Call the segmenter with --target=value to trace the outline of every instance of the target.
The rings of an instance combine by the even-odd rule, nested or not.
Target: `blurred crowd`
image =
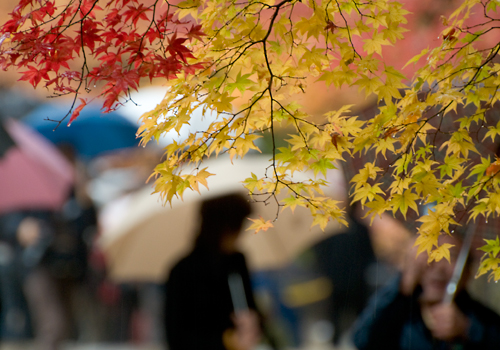
[[[162,233],[180,226],[194,232],[182,253],[169,258],[169,266],[154,266],[147,251],[137,259],[128,258],[123,251],[139,250],[138,244],[124,239],[124,233],[109,228],[123,226],[141,233],[139,240],[149,240],[149,252],[156,248],[167,253],[169,240],[155,241],[150,225],[158,218],[146,216],[159,208],[147,209],[139,201],[139,192],[153,192],[145,183],[163,152],[156,146],[138,147],[134,132],[131,142],[112,149],[96,150],[101,140],[88,134],[82,138],[93,147],[92,154],[86,153],[74,141],[76,137],[52,143],[71,168],[71,180],[58,204],[17,204],[10,207],[5,195],[0,213],[0,342],[34,342],[39,349],[56,350],[62,342],[155,344],[172,350],[193,349],[206,343],[206,349],[235,349],[239,350],[300,348],[379,349],[407,349],[405,332],[413,333],[417,348],[426,350],[428,343],[447,344],[466,337],[469,326],[486,335],[478,341],[486,348],[497,343],[499,291],[495,284],[487,284],[484,278],[466,284],[479,256],[470,254],[456,300],[443,309],[434,308],[442,300],[456,260],[452,255],[452,264],[439,268],[410,260],[415,227],[385,214],[370,224],[361,207],[356,205],[347,209],[348,227],[331,227],[323,234],[295,249],[296,253],[283,265],[256,268],[249,256],[240,253],[237,243],[246,223],[245,218],[254,210],[241,195],[226,193],[217,198],[200,197],[194,210],[171,215],[168,220],[156,223]],[[2,109],[1,123],[7,125],[8,118],[35,130],[43,128],[30,122],[39,106],[32,101],[21,100],[15,107]],[[9,128],[5,126],[0,163],[12,155],[14,149],[24,149]],[[341,172],[329,174],[333,185],[331,195],[347,201],[346,183]],[[423,305],[411,312],[422,315],[417,321],[402,311],[414,297],[413,305]],[[1,104],[14,103],[20,96],[14,91],[3,91]],[[436,325],[447,325],[446,317],[461,321],[444,329]],[[144,221],[132,221],[138,215],[144,215]],[[391,346],[384,347],[389,336],[392,340]],[[142,275],[132,271],[143,267]],[[70,127],[78,130],[78,120]],[[486,225],[495,229],[497,221]],[[471,301],[472,296],[486,306]],[[34,198],[36,193],[31,189],[28,195]],[[428,298],[422,304],[421,294]],[[129,272],[120,272],[126,265]],[[132,130],[137,126],[129,120]],[[470,294],[462,294],[466,287]],[[462,242],[453,242],[458,248]]]

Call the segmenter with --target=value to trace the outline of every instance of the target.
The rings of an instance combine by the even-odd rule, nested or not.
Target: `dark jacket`
[[[338,344],[343,334],[350,329],[354,318],[358,316],[365,306],[373,290],[373,286],[368,283],[367,277],[369,269],[376,265],[376,259],[367,227],[353,217],[349,221],[349,226],[345,231],[333,235],[316,244],[313,248],[316,258],[316,263],[320,273],[330,279],[333,285],[333,290],[326,305],[328,316],[334,326],[334,344]]]
[[[216,255],[197,249],[183,259],[172,269],[167,283],[166,302],[166,332],[169,350],[223,350],[222,334],[225,330],[232,327],[231,315],[234,311],[228,280],[229,273],[237,273],[242,277],[248,308],[255,309],[255,303],[252,293],[249,275],[243,254],[237,253],[230,255]]]
[[[389,350],[405,350],[458,349],[462,350],[469,349],[479,349],[483,350],[500,348],[500,316],[478,302],[472,299],[467,292],[463,291],[457,295],[455,301],[458,308],[471,320],[467,335],[467,341],[458,341],[454,343],[445,342],[434,338],[424,324],[421,314],[418,299],[421,290],[417,289],[413,296],[405,296],[399,292],[400,275],[398,277],[372,297],[367,307],[362,313],[354,326],[353,339],[355,346],[360,350],[380,349]]]

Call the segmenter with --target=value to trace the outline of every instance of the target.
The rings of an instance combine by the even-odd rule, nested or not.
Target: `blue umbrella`
[[[118,112],[104,113],[96,107],[90,106],[86,106],[80,113],[77,119],[68,128],[66,120],[56,129],[54,129],[58,124],[48,120],[60,120],[69,112],[69,105],[53,104],[43,104],[33,110],[24,117],[23,121],[29,125],[55,144],[68,144],[72,145],[77,153],[83,158],[89,159],[107,152],[124,148],[137,147],[139,141],[136,137],[138,127]]]

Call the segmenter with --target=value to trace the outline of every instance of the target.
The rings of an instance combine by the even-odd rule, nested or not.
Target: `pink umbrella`
[[[57,210],[64,203],[73,184],[73,167],[59,151],[47,140],[42,136],[19,122],[9,119],[0,124],[3,134],[9,136],[12,142],[7,143],[6,149],[2,150],[0,160],[0,214],[19,210],[38,209]]]

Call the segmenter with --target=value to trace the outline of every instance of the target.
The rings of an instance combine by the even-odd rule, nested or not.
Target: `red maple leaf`
[[[10,65],[6,57],[2,56],[0,56],[0,69],[1,69],[5,71],[7,70]]]
[[[334,32],[337,27],[337,25],[335,25],[330,19],[329,21],[328,19],[327,24],[324,29],[331,32],[331,33],[335,33]]]
[[[97,0],[83,0],[80,4],[80,18],[89,17],[93,19],[97,19],[95,15],[94,10],[102,10],[102,8],[97,5],[96,6]]]
[[[195,25],[187,20],[180,20],[160,2],[143,2],[139,0],[106,0],[105,10],[98,6],[99,0],[83,0],[71,1],[61,12],[55,0],[16,0],[19,4],[10,15],[9,21],[0,26],[0,69],[16,69],[23,68],[20,80],[26,81],[35,87],[41,82],[56,95],[71,93],[80,93],[80,86],[104,83],[101,94],[105,99],[104,108],[110,112],[119,102],[118,98],[130,89],[137,89],[142,77],[169,79],[175,77],[182,70],[189,74],[195,74],[204,64],[188,65],[187,59],[194,56],[186,45],[186,41],[195,39],[202,40],[205,35],[201,30],[201,25]],[[85,48],[89,49],[85,54],[87,69],[82,69],[83,74],[73,69],[73,63],[80,64],[80,60],[75,62]],[[77,118],[83,106],[79,106],[72,113],[72,121]],[[33,22],[24,24],[28,19]]]
[[[105,98],[105,100],[103,104],[103,108],[105,109],[105,113],[112,111],[115,103],[118,99],[118,94],[113,88],[109,88],[104,94]]]
[[[22,56],[18,53],[14,52],[14,53],[9,54],[10,61],[10,65],[15,65],[18,58]]]
[[[158,75],[157,66],[154,62],[143,62],[139,68],[139,75],[142,76],[147,76],[150,78],[150,82]]]
[[[79,115],[81,111],[86,105],[87,103],[85,99],[80,98],[81,103],[73,112],[67,125],[69,127],[72,123]]]
[[[102,62],[111,65],[115,65],[115,63],[119,62],[121,63],[122,62],[121,58],[121,54],[113,52],[109,52],[111,53],[106,53],[100,56],[99,59]]]
[[[158,30],[155,29],[157,28],[149,28],[149,29],[145,35],[145,36],[149,41],[151,45],[155,40],[162,38],[161,37],[161,35]]]
[[[183,67],[184,72],[187,74],[196,74],[200,69],[204,69],[207,62],[201,62],[191,65],[187,65]]]
[[[112,43],[108,42],[105,43],[100,45],[96,48],[94,52],[94,56],[99,59],[100,59],[99,56],[108,54],[110,48],[113,48],[114,46]]]
[[[169,77],[176,73],[182,68],[182,64],[179,61],[179,60],[172,56],[165,59],[165,58],[157,56],[157,68],[156,66],[157,71],[162,72],[161,76],[165,77]]]
[[[54,5],[54,2],[48,1],[42,8],[48,15],[53,16],[55,12],[56,8]]]
[[[59,75],[64,79],[68,79],[67,80],[69,84],[72,80],[77,81],[81,79],[81,73],[77,71],[66,71]]]
[[[125,92],[130,88],[137,90],[139,83],[140,76],[136,70],[130,70],[126,71],[118,70],[116,76],[114,73],[112,76],[115,80],[115,87],[119,89],[123,92]]]
[[[111,44],[112,41],[118,38],[119,34],[119,32],[117,32],[115,28],[110,28],[110,29],[101,33],[101,37],[104,38],[104,41]]]
[[[41,8],[31,12],[29,16],[31,20],[34,25],[38,24],[39,22],[43,22],[45,16],[47,16],[47,12],[42,9],[44,8]]]
[[[71,44],[74,42],[71,40],[66,41],[64,40],[58,40],[54,46],[52,46],[52,50],[49,50],[49,54],[45,56],[45,65],[48,71],[53,71],[57,73],[62,65],[64,67],[67,69],[71,69],[68,63],[72,58],[72,49]]]
[[[20,15],[12,13],[12,19],[5,22],[1,29],[2,34],[3,33],[11,33],[16,32],[19,27],[24,23],[25,19],[25,18]]]
[[[80,34],[79,39],[83,41],[83,45],[89,47],[94,52],[96,42],[101,42],[103,41],[100,35],[101,30],[97,27],[99,23],[89,19],[83,20],[82,30],[76,32]]]
[[[38,85],[42,78],[48,80],[50,79],[47,73],[47,69],[40,69],[40,70],[33,66],[28,66],[29,71],[26,71],[20,72],[24,75],[18,80],[23,81],[28,81],[34,88]]]
[[[128,61],[129,66],[130,65],[133,65],[134,69],[137,69],[144,61],[144,54],[141,52],[136,53],[138,54],[132,55],[131,55]]]
[[[136,26],[139,19],[142,19],[147,21],[149,20],[146,14],[146,12],[153,11],[142,4],[141,4],[136,7],[132,6],[133,5],[128,5],[128,10],[123,13],[123,15],[125,18],[125,22],[127,22],[131,19],[134,26]]]
[[[54,84],[57,86],[60,86],[59,82],[60,80],[60,76],[56,76],[55,78],[46,82],[45,87],[47,87]]]
[[[443,40],[445,41],[447,40],[452,41],[457,38],[454,36],[456,35],[454,35],[456,31],[455,28],[452,28],[447,34],[443,35]]]
[[[202,37],[207,35],[200,30],[202,26],[200,25],[192,25],[190,29],[188,31],[186,35],[189,39],[190,41],[194,38],[195,38],[203,42]]]
[[[120,13],[120,9],[116,8],[114,8],[109,10],[104,19],[104,20],[110,27],[114,27],[117,23],[118,24],[122,22],[122,17]]]
[[[168,11],[164,11],[161,15],[159,20],[158,23],[163,23],[161,24],[168,22],[174,23],[174,19],[174,15],[170,12]],[[175,22],[179,22],[177,21],[175,21]]]
[[[175,57],[178,55],[181,59],[182,61],[186,63],[186,58],[189,57],[193,57],[190,50],[184,45],[182,44],[188,39],[186,38],[177,38],[177,32],[173,32],[175,33],[171,36],[173,37],[168,38],[168,45],[165,50],[169,52],[171,56]]]

